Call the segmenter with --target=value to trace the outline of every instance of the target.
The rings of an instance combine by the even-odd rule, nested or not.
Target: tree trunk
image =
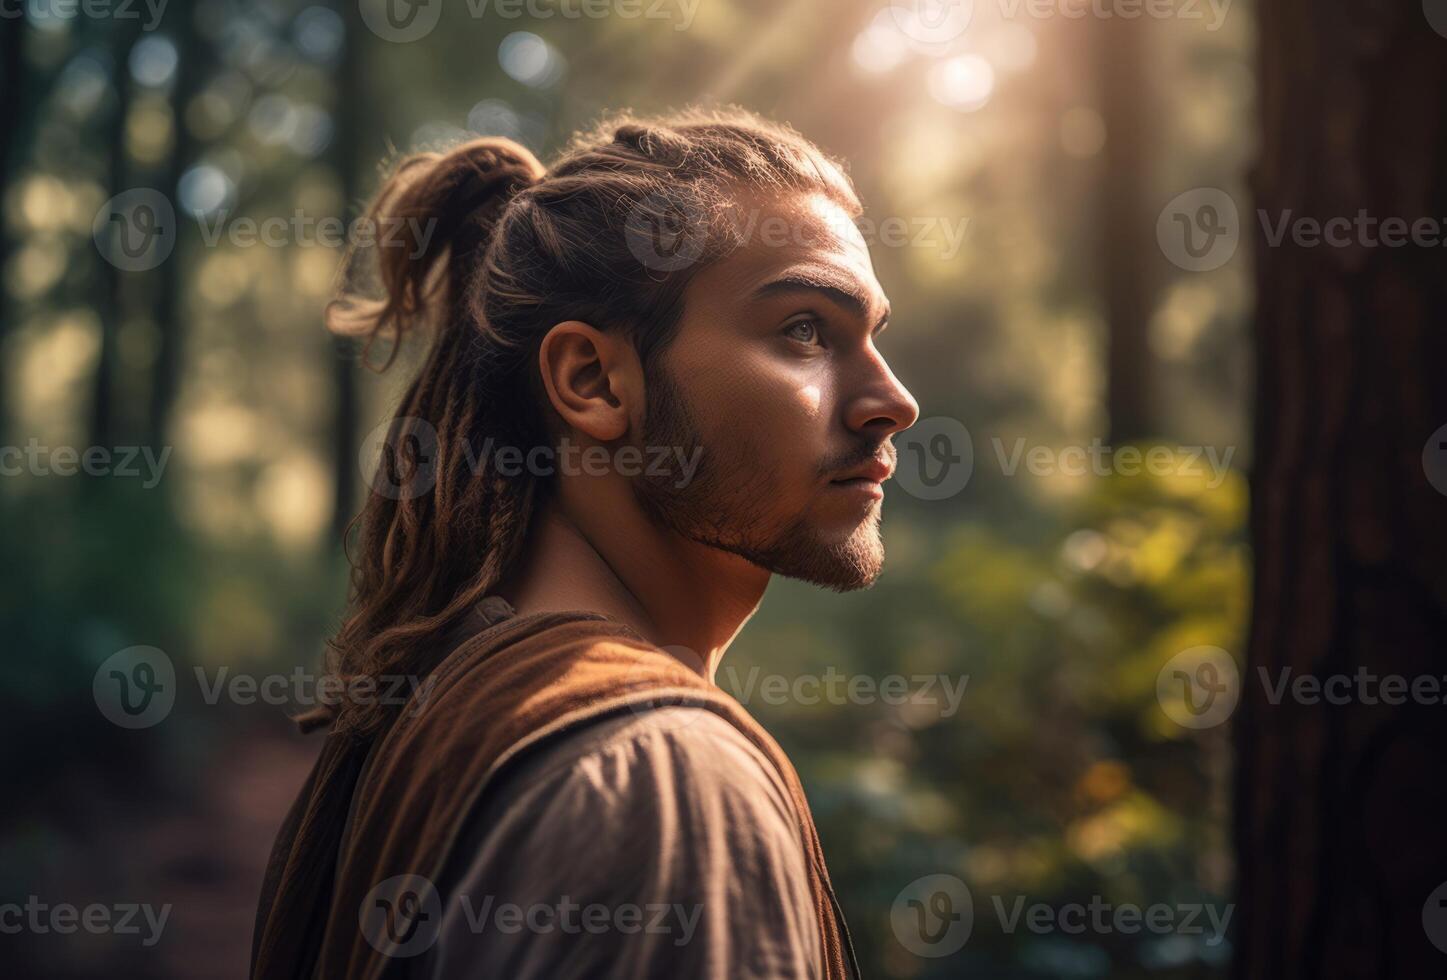
[[[125,307],[125,274],[112,262],[97,256],[97,279],[94,305],[100,322],[100,343],[93,383],[89,429],[89,446],[110,447],[115,445],[115,403],[119,365],[119,334]],[[105,141],[110,153],[107,187],[110,196],[126,191],[129,172],[125,133],[126,123],[131,104],[131,82],[128,65],[130,51],[139,33],[139,21],[126,20],[118,25],[115,33],[113,79],[116,98]]]
[[[355,508],[359,473],[358,398],[356,343],[339,337],[334,343],[335,354],[333,359],[334,411],[332,428],[334,491],[329,549],[342,540]],[[339,180],[346,220],[354,219],[353,209],[359,205],[361,192],[357,176],[357,163],[363,141],[361,131],[362,115],[357,109],[366,103],[363,92],[365,81],[361,68],[359,47],[367,34],[356,4],[346,6],[344,44],[336,76],[335,125],[336,136],[330,155]]]
[[[29,28],[22,23],[15,23],[0,33],[0,201],[5,197],[13,177],[20,169],[19,150],[24,101],[24,80],[27,69],[24,53],[24,41]],[[16,306],[7,290],[0,289],[0,344],[15,320]],[[9,420],[5,371],[0,368],[0,439],[4,436]],[[0,223],[0,271],[8,268],[11,251],[9,231]]]
[[[1153,271],[1161,263],[1154,236],[1154,224],[1144,200],[1145,176],[1151,171],[1150,103],[1145,54],[1150,22],[1146,19],[1098,18],[1095,25],[1101,112],[1107,135],[1104,151],[1101,197],[1098,204],[1102,293],[1107,330],[1106,399],[1111,444],[1118,445],[1158,435],[1150,384],[1153,371],[1148,330],[1158,283]]]
[[[173,39],[180,55],[171,96],[176,135],[161,190],[176,203],[177,236],[171,257],[158,269],[159,281],[156,316],[159,339],[150,388],[146,427],[147,443],[159,451],[166,443],[170,419],[178,391],[185,335],[184,299],[186,290],[185,249],[181,232],[191,223],[183,219],[184,210],[179,199],[179,182],[196,155],[196,145],[185,119],[186,106],[200,89],[205,74],[203,61],[213,58],[211,50],[196,28],[195,10],[188,6],[180,6],[172,14],[178,27]]]
[[[1259,215],[1242,215],[1257,231],[1257,380],[1252,529],[1257,565],[1243,702],[1236,719],[1238,887],[1235,976],[1247,978],[1414,978],[1442,975],[1447,966],[1447,840],[1447,705],[1443,704],[1447,630],[1447,445],[1447,384],[1443,384],[1446,263],[1439,247],[1372,245],[1382,234],[1353,230],[1349,247],[1270,245],[1263,226],[1300,218],[1441,219],[1447,215],[1443,120],[1447,78],[1447,39],[1430,29],[1421,0],[1344,4],[1277,0],[1260,5],[1261,159],[1254,180]],[[1348,677],[1347,704],[1272,693],[1288,668],[1295,676]],[[1400,706],[1372,701],[1393,695],[1382,681],[1358,683],[1358,671],[1432,680]]]

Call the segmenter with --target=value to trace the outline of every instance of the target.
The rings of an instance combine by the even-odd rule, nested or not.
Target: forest
[[[904,978],[1426,977],[1447,963],[1447,709],[1426,683],[1446,679],[1447,390],[1443,352],[1447,10],[1433,0],[1314,5],[1302,0],[895,0],[150,0],[146,3],[0,3],[0,508],[5,806],[0,813],[0,903],[169,907],[165,928],[0,935],[19,976],[243,977],[266,851],[319,746],[290,720],[317,701],[323,650],[346,608],[348,564],[342,541],[375,472],[378,443],[420,349],[381,374],[322,322],[345,252],[397,233],[363,217],[384,170],[402,154],[501,134],[548,158],[606,111],[736,103],[791,125],[845,163],[867,207],[862,225],[894,315],[879,347],[921,404],[920,423],[897,439],[900,467],[885,507],[886,572],[875,588],[848,597],[777,579],[718,676],[798,764],[865,975]],[[971,907],[966,934],[947,954],[909,925],[911,895]],[[1364,671],[1403,681],[1397,703],[1330,681]],[[1347,696],[1312,699],[1290,683],[1305,676]]]

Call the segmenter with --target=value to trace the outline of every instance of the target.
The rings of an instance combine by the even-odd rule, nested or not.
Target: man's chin
[[[832,555],[830,560],[791,571],[786,568],[779,568],[772,570],[777,574],[842,593],[857,591],[869,588],[876,582],[882,570],[882,563],[869,564],[852,562],[846,559],[834,559]]]
[[[754,508],[738,502],[740,494],[716,494],[705,477],[683,491],[664,482],[642,480],[635,483],[636,499],[656,523],[694,542],[734,554],[767,571],[845,593],[871,587],[882,572],[884,554],[880,533],[880,511],[876,505],[861,520],[857,513],[846,518],[836,513],[808,513],[782,525],[763,520]],[[763,485],[742,496],[746,500],[767,499],[774,494]]]
[[[882,573],[884,554],[877,523],[871,521],[859,527],[846,538],[833,540],[811,528],[798,526],[766,549],[754,556],[745,555],[774,574],[803,581],[839,592],[847,592],[870,588]]]

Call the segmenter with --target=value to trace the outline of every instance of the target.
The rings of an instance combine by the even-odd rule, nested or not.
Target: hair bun
[[[384,183],[368,213],[376,233],[376,243],[362,254],[352,247],[344,261],[339,294],[328,307],[326,321],[330,330],[343,335],[372,335],[389,328],[403,334],[428,313],[429,302],[448,278],[444,273],[448,266],[465,266],[473,252],[486,247],[504,207],[519,192],[544,180],[546,168],[528,148],[506,137],[484,137],[465,142],[444,153],[428,152],[404,158]],[[367,300],[357,292],[358,281],[378,280],[385,295]]]
[[[410,176],[391,210],[393,217],[424,222],[422,234],[427,240],[418,242],[420,254],[434,254],[449,245],[456,252],[471,251],[486,235],[508,201],[520,191],[541,181],[546,173],[545,167],[529,149],[512,140],[500,137],[484,137],[464,143],[443,154],[426,154],[405,163],[394,179]]]
[[[513,140],[501,137],[484,137],[463,144],[435,159],[425,183],[430,184],[429,194],[438,207],[448,206],[461,216],[499,202],[504,203],[519,191],[540,182],[546,175],[546,168],[530,150]]]

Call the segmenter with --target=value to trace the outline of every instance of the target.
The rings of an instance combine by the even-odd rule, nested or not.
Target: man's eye
[[[820,339],[819,327],[816,321],[810,319],[796,321],[785,328],[784,333],[791,339],[808,344],[818,343]]]

